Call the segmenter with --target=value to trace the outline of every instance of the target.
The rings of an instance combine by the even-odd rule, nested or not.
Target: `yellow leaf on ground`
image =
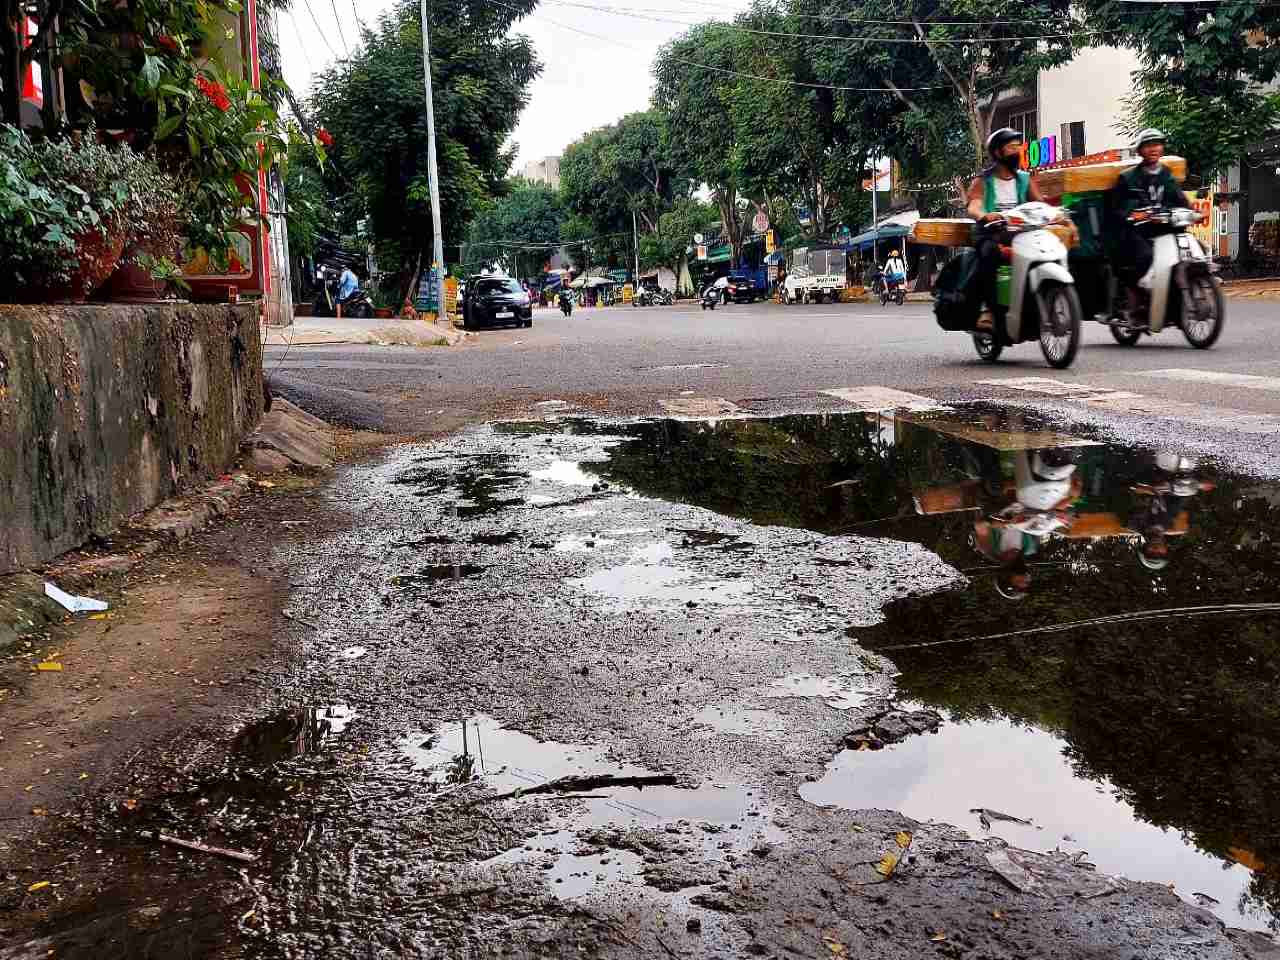
[[[900,854],[894,852],[890,852],[885,854],[875,868],[878,873],[887,878],[891,876],[898,863]]]
[[[847,947],[843,942],[828,938],[824,938],[823,942],[833,956],[842,957],[847,956]]]
[[[899,831],[895,837],[897,843],[900,848],[905,849],[909,847],[913,838],[911,833],[906,831]]]
[[[992,917],[997,920],[1003,920],[1004,916],[1003,912],[998,910],[992,910]]]
[[[40,881],[35,883],[34,883],[28,887],[28,892],[35,892],[51,885],[49,881]]]
[[[940,931],[931,937],[930,938],[930,942],[942,942],[946,940],[946,934]]]
[[[37,670],[42,671],[49,671],[60,672],[64,669],[63,664],[56,662],[45,661],[37,664]]]

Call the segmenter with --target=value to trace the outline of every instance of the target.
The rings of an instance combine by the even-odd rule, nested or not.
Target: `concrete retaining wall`
[[[0,574],[44,562],[98,534],[106,534],[123,518],[141,511],[197,481],[222,473],[236,455],[240,438],[255,427],[263,412],[262,359],[256,305],[151,304],[134,306],[0,306]]]

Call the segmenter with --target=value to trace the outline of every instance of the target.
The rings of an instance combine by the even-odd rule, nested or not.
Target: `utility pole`
[[[444,262],[434,115],[429,40],[427,0],[420,0],[420,10],[424,64],[425,97],[428,131],[428,165],[429,187],[433,226],[433,253],[432,268],[435,280],[434,287],[437,315],[443,310],[442,295],[443,289],[442,274]]]
[[[633,240],[635,255],[635,290],[638,292],[640,281],[640,267],[638,247],[638,234],[636,213],[633,208]]]
[[[878,156],[873,154],[871,165],[871,175],[873,218],[873,263],[878,263],[878,220],[877,205],[878,183]]]

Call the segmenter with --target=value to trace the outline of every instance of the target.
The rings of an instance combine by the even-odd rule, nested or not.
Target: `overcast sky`
[[[649,0],[640,7],[626,7],[632,16],[587,7],[623,7],[623,0],[546,0],[516,28],[531,38],[545,67],[542,76],[531,86],[531,98],[513,138],[520,151],[513,172],[520,173],[527,161],[562,153],[565,146],[588,131],[648,106],[651,89],[650,67],[657,48],[699,20],[731,16],[734,9],[746,5],[732,0],[704,0],[681,9],[677,0]],[[295,0],[292,11],[280,15],[279,25],[285,79],[303,97],[309,89],[311,76],[345,54],[341,37],[353,46],[358,39],[357,17],[372,25],[390,4],[389,0]],[[585,36],[577,30],[603,37]]]

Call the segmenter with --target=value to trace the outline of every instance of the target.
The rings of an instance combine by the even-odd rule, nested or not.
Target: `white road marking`
[[[822,391],[823,394],[834,397],[854,406],[855,410],[862,412],[874,412],[904,407],[913,410],[927,410],[940,408],[942,404],[930,398],[880,386],[863,386],[859,387],[834,388]]]
[[[1280,377],[1269,377],[1194,369],[1172,368],[1162,370],[1140,371],[1140,375],[1166,379],[1210,383],[1225,386],[1274,391],[1280,391]]]
[[[1218,407],[1137,395],[1119,395],[1078,398],[1089,407],[1114,412],[1177,420],[1185,423],[1227,428],[1245,433],[1274,434],[1280,431],[1280,417],[1223,407]]]
[[[1104,389],[1093,385],[1069,383],[1042,377],[1023,377],[1019,378],[989,379],[977,381],[982,384],[1060,397],[1089,393],[1097,393]]]
[[[726,416],[738,413],[741,408],[726,399],[717,397],[689,397],[676,399],[660,400],[659,404],[665,411],[674,416],[700,418]]]

